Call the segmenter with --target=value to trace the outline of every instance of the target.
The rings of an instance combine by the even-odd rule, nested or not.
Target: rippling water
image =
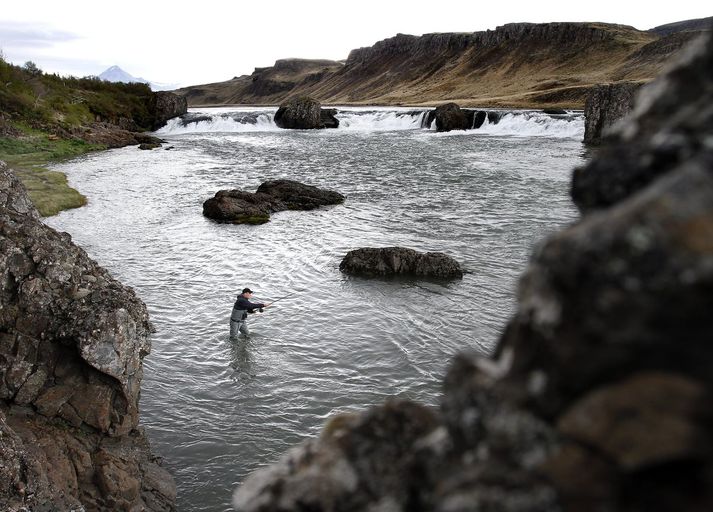
[[[570,171],[584,159],[581,115],[554,129],[517,128],[524,120],[483,130],[443,134],[420,128],[411,120],[386,126],[373,115],[353,109],[342,116],[342,129],[323,131],[281,131],[270,125],[271,113],[246,129],[202,126],[201,132],[175,128],[162,135],[174,149],[145,151],[130,147],[94,154],[57,166],[89,200],[89,206],[48,219],[48,224],[73,235],[74,240],[125,284],[133,286],[148,306],[156,331],[146,363],[141,400],[142,422],[178,484],[179,511],[230,510],[231,493],[250,471],[275,460],[289,447],[318,432],[326,418],[340,411],[365,408],[395,394],[435,405],[449,358],[462,348],[490,352],[513,308],[516,283],[534,243],[575,217],[568,195]],[[217,224],[202,216],[202,202],[224,187],[255,190],[262,181],[286,177],[346,194],[345,204],[309,212],[281,212],[261,226]],[[462,280],[449,283],[365,280],[344,277],[337,268],[346,251],[359,247],[396,245],[449,253],[470,271]],[[236,293],[246,285],[256,291],[256,298],[269,300],[296,291],[300,292],[252,319],[250,340],[229,341],[228,319]],[[224,109],[201,112],[216,116],[231,112]]]

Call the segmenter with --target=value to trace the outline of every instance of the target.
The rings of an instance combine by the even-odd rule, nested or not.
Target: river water
[[[274,109],[205,109],[173,121],[158,133],[172,150],[139,151],[135,146],[88,155],[56,166],[89,201],[88,206],[47,219],[48,224],[69,234],[120,281],[134,287],[147,306],[156,329],[145,364],[140,413],[155,452],[163,456],[178,485],[180,511],[229,511],[232,491],[251,471],[275,460],[292,445],[317,434],[326,419],[338,412],[364,408],[394,395],[436,405],[449,359],[461,349],[490,353],[514,307],[516,284],[535,243],[577,216],[568,196],[571,170],[585,159],[582,113],[551,117],[537,112],[513,112],[476,130],[440,134],[422,125],[423,112],[386,108],[378,109],[340,109],[341,128],[334,130],[282,131],[271,122]],[[307,212],[280,212],[260,226],[219,224],[202,217],[202,203],[220,189],[239,188],[254,191],[263,180],[287,178],[341,192],[347,197],[345,204]],[[343,276],[337,266],[351,248],[401,245],[423,251],[445,251],[469,271],[462,280],[447,282],[365,280]],[[252,337],[232,342],[228,336],[228,318],[236,295],[246,285],[255,290],[255,298],[268,300],[298,292],[251,318]]]

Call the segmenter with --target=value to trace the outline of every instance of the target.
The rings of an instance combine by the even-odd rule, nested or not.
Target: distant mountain
[[[679,32],[688,31],[710,30],[713,25],[713,17],[688,20],[658,26],[649,30],[649,31],[657,34],[661,36],[664,36]]]
[[[137,78],[122,69],[118,66],[115,65],[110,67],[99,75],[100,79],[111,82],[134,83],[143,83],[148,84],[153,91],[159,91],[172,90],[177,88],[177,84],[168,84],[152,82],[143,78]]]
[[[658,74],[669,57],[698,33],[688,30],[665,36],[627,26],[602,23],[515,23],[498,27],[494,30],[469,33],[438,33],[419,36],[400,34],[369,47],[352,50],[345,61],[325,61],[294,59],[278,60],[273,67],[255,69],[253,73],[224,82],[192,86],[174,91],[187,98],[189,106],[225,104],[279,104],[290,96],[309,95],[325,104],[434,105],[452,101],[471,107],[582,108],[589,90],[597,84],[622,81],[646,82]]]
[[[147,79],[139,78],[133,76],[119,67],[115,65],[109,68],[100,74],[99,77],[103,80],[112,82],[135,83],[144,83],[148,84],[150,83]]]

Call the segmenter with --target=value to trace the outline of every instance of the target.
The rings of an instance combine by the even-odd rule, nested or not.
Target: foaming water
[[[487,134],[505,136],[570,138],[581,140],[584,134],[584,114],[575,112],[559,115],[551,115],[538,111],[494,111],[497,115],[493,117],[489,116],[479,128],[464,132],[460,131],[439,134],[441,136],[478,135]],[[161,136],[206,133],[234,133],[280,131],[274,121],[275,109],[256,109],[248,107],[235,108],[207,109],[191,109],[186,115],[169,120],[168,124],[156,133]],[[360,109],[349,107],[337,107],[335,116],[339,121],[339,126],[336,131],[358,131],[365,132],[415,130],[435,131],[435,120],[427,125],[427,115],[433,109],[382,108]]]
[[[229,511],[231,491],[251,470],[273,461],[289,447],[318,432],[325,419],[338,412],[363,408],[395,395],[436,405],[442,378],[454,353],[467,349],[489,353],[513,309],[516,283],[534,243],[576,216],[567,194],[571,169],[583,161],[583,144],[574,138],[509,136],[468,132],[446,136],[424,129],[371,130],[359,128],[317,131],[264,130],[161,134],[174,149],[145,151],[130,147],[90,155],[57,166],[89,200],[89,206],[48,218],[48,224],[67,232],[118,279],[134,288],[147,305],[157,330],[152,339],[152,353],[146,357],[140,414],[157,453],[163,455],[179,486],[179,511]],[[202,217],[202,202],[222,188],[256,189],[262,181],[286,177],[346,194],[345,204],[307,212],[281,212],[261,226],[218,224]],[[396,245],[449,253],[470,272],[456,282],[386,281],[346,278],[337,269],[343,255],[355,247]],[[300,292],[251,319],[252,337],[236,341],[228,340],[228,318],[236,293],[246,285],[254,289],[258,298],[268,300],[296,291]],[[235,111],[214,108],[206,116],[271,115],[275,109]],[[351,116],[375,119],[378,109],[366,109]]]

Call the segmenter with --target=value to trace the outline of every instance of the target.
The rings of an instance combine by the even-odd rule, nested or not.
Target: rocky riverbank
[[[455,359],[446,377],[440,411],[398,400],[362,412],[332,418],[318,439],[309,440],[285,455],[279,463],[255,472],[235,494],[235,507],[241,511],[327,510],[452,511],[498,510],[511,512],[713,510],[713,423],[709,404],[713,393],[711,332],[713,303],[713,151],[707,142],[713,137],[713,38],[707,37],[691,46],[673,68],[643,90],[633,112],[591,162],[575,174],[575,199],[584,213],[580,221],[547,239],[535,252],[520,282],[517,312],[509,322],[492,357],[464,354]],[[598,191],[613,178],[612,194]]]
[[[0,509],[5,510],[174,510],[176,489],[173,480],[150,449],[147,437],[139,425],[138,403],[142,376],[142,360],[149,352],[151,326],[145,306],[132,290],[113,279],[64,233],[59,233],[43,224],[19,179],[0,161],[0,376]]]

